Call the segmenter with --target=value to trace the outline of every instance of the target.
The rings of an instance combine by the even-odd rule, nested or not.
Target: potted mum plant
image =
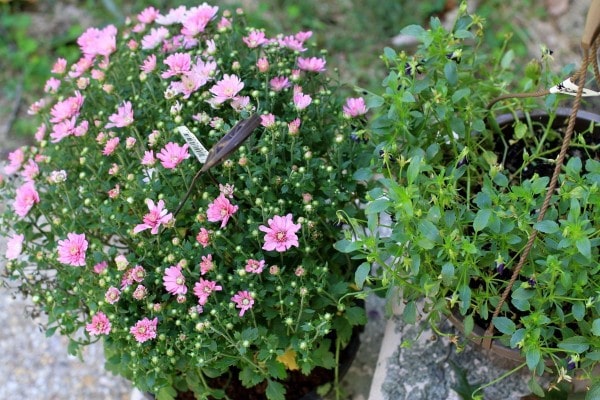
[[[360,187],[353,179],[364,143],[351,140],[352,122],[367,111],[361,97],[343,102],[332,77],[328,76],[325,52],[308,52],[311,31],[272,37],[246,24],[240,9],[233,13],[205,4],[190,8],[182,6],[162,14],[151,6],[129,20],[121,30],[111,26],[87,29],[77,41],[83,56],[70,66],[63,58],[57,61],[45,86],[46,95],[29,108],[41,121],[33,144],[13,151],[3,171],[2,198],[6,205],[0,222],[8,240],[4,281],[31,298],[37,309],[48,315],[47,334],[59,333],[70,338],[70,353],[77,354],[83,346],[102,339],[109,369],[129,379],[137,387],[165,400],[187,393],[198,398],[300,398],[313,386],[338,378],[341,353],[350,341],[354,328],[365,323],[365,314],[355,295],[353,261],[332,247],[342,234],[337,215],[338,209],[355,216]]]
[[[550,370],[556,373],[556,382],[586,379],[587,399],[598,399],[600,387],[596,366],[600,360],[600,280],[598,273],[600,214],[598,145],[600,116],[580,111],[574,120],[574,134],[558,173],[556,190],[549,189],[571,113],[557,106],[567,96],[548,93],[544,100],[527,98],[494,100],[502,95],[556,85],[556,79],[548,70],[551,54],[544,50],[542,61],[534,60],[524,68],[514,65],[512,52],[506,44],[499,50],[485,49],[482,18],[468,14],[464,3],[453,27],[448,31],[434,18],[429,29],[411,25],[402,32],[416,36],[421,43],[413,55],[386,49],[382,58],[391,71],[383,82],[384,94],[372,94],[366,99],[379,115],[363,130],[372,148],[371,166],[355,173],[356,180],[374,183],[367,195],[366,220],[348,219],[355,233],[339,242],[336,247],[364,261],[357,269],[357,285],[378,281],[386,288],[399,288],[406,323],[414,323],[426,316],[434,325],[451,316],[459,318],[466,334],[501,347],[533,373],[529,388],[540,396],[544,392],[536,377]],[[375,276],[368,276],[373,264],[377,265]],[[551,92],[566,90],[561,84]]]

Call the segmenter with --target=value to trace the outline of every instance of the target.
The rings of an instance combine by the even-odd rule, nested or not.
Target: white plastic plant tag
[[[570,95],[575,96],[578,88],[576,84],[572,82],[570,78],[567,78],[566,80],[551,88],[549,90],[550,93],[558,93]],[[600,96],[600,92],[599,92],[584,88],[583,91],[582,96],[587,97],[596,96]]]
[[[188,128],[184,126],[180,126],[176,128],[176,132],[180,133],[186,142],[190,147],[192,151],[201,164],[205,164],[206,160],[209,153],[208,151]]]

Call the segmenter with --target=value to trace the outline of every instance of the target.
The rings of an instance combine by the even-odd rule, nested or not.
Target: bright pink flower
[[[58,143],[67,136],[74,135],[76,128],[76,117],[72,117],[71,119],[68,119],[54,125],[53,126],[53,130],[50,135],[52,143]]]
[[[88,57],[93,57],[97,55],[108,56],[116,50],[116,42],[117,28],[113,25],[109,25],[102,29],[92,28],[87,29],[78,39],[77,42],[81,49],[82,53]]]
[[[275,116],[272,114],[265,114],[267,115],[262,115],[260,116],[261,120],[261,125],[267,128],[269,128],[275,125]]]
[[[58,261],[65,265],[78,266],[86,266],[86,253],[88,246],[88,242],[84,234],[68,233],[67,235],[67,239],[58,241]]]
[[[243,42],[250,48],[255,48],[264,44],[268,43],[268,39],[265,37],[265,33],[261,31],[254,30],[247,36],[242,38]]]
[[[263,270],[265,265],[265,261],[264,260],[260,260],[260,261],[252,259],[247,259],[245,267],[245,271],[251,273],[260,274]]]
[[[157,335],[157,329],[158,319],[156,316],[152,321],[145,317],[144,319],[137,322],[134,326],[130,328],[130,332],[135,338],[140,344],[148,340],[155,339]]]
[[[181,271],[181,266],[171,266],[165,270],[165,274],[163,277],[163,282],[166,290],[170,293],[174,295],[183,294],[187,294],[187,288],[185,285],[185,278]]]
[[[80,124],[76,126],[72,133],[74,136],[79,137],[84,135],[87,133],[89,126],[89,122],[85,120],[80,123]]]
[[[301,92],[294,93],[293,100],[296,109],[299,111],[304,109],[310,105],[312,101],[312,99],[310,95],[306,95]]]
[[[53,77],[50,77],[46,82],[44,88],[44,92],[49,93],[56,93],[56,92],[60,86],[61,82],[60,80]]]
[[[86,331],[93,335],[99,335],[103,334],[108,335],[111,330],[111,324],[108,318],[104,313],[99,311],[92,317],[92,321],[86,325]]]
[[[310,38],[311,37],[312,37],[313,32],[311,31],[302,31],[297,33],[296,33],[294,37],[298,40],[302,42],[304,42]]]
[[[80,76],[91,68],[93,64],[93,57],[85,56],[77,61],[71,68],[68,75],[72,78],[76,78]]]
[[[208,207],[207,213],[207,217],[210,222],[216,222],[221,221],[221,228],[225,227],[229,219],[238,209],[238,205],[232,205],[230,201],[221,193]]]
[[[153,22],[160,14],[158,10],[151,6],[150,6],[141,11],[137,16],[138,21],[145,24],[149,24]]]
[[[105,299],[109,304],[113,304],[115,303],[119,300],[121,292],[118,288],[112,286],[106,291],[105,295]]]
[[[156,68],[156,64],[157,60],[155,54],[152,54],[147,57],[146,57],[141,66],[140,69],[147,74],[152,72]]]
[[[203,248],[206,248],[210,243],[210,235],[209,231],[202,227],[196,237],[197,242],[203,246]]]
[[[142,38],[141,42],[142,46],[142,49],[146,50],[150,50],[155,48],[165,40],[169,36],[169,32],[167,28],[160,26],[162,27],[156,28],[152,28],[150,32]]]
[[[225,74],[222,80],[218,81],[209,91],[214,94],[214,101],[216,104],[220,104],[226,101],[234,98],[243,88],[244,84],[238,76]]]
[[[290,87],[289,79],[286,77],[282,76],[278,76],[271,79],[269,83],[270,83],[270,87],[275,91],[280,91],[286,88]]]
[[[254,303],[254,299],[251,294],[247,291],[238,291],[236,295],[234,295],[231,299],[232,302],[236,303],[236,308],[239,308],[240,310],[239,316],[242,317],[247,310],[251,309]]]
[[[108,193],[109,198],[114,199],[118,197],[120,193],[120,185],[118,184],[116,184],[114,188],[109,190]]]
[[[204,275],[208,272],[214,268],[214,263],[212,258],[212,254],[208,254],[207,256],[202,256],[202,260],[200,263],[201,275]]]
[[[108,263],[107,261],[103,261],[99,263],[98,262],[95,266],[94,264],[93,270],[96,274],[100,274],[101,273],[108,268]]]
[[[298,67],[302,70],[312,72],[321,72],[325,71],[326,60],[322,58],[313,57],[307,58],[298,57],[297,61]]]
[[[50,112],[51,116],[50,122],[55,123],[59,123],[66,120],[70,119],[73,117],[78,116],[84,101],[84,98],[79,91],[76,91],[74,96],[68,98],[64,100],[59,102],[53,106]]]
[[[191,67],[191,57],[189,53],[175,53],[170,55],[164,60],[164,64],[165,64],[170,68],[161,74],[161,78],[167,78],[171,77],[185,74],[190,71]]]
[[[52,68],[51,72],[55,74],[64,74],[66,71],[67,63],[66,59],[62,58],[58,58]]]
[[[8,175],[12,175],[20,169],[25,159],[25,155],[22,148],[19,148],[9,153],[8,157],[10,164],[4,167],[4,173]]]
[[[38,165],[34,160],[30,159],[25,165],[23,169],[22,175],[27,183],[34,180],[35,178],[39,173],[39,169]]]
[[[210,6],[205,3],[201,5],[190,9],[186,14],[181,31],[182,34],[188,36],[195,36],[204,31],[207,24],[214,18],[218,11],[218,6]]]
[[[367,113],[367,110],[364,99],[361,97],[356,98],[348,98],[345,105],[343,107],[343,113],[346,118],[353,118]]]
[[[275,250],[279,252],[284,252],[293,246],[298,247],[299,245],[296,233],[301,228],[301,224],[293,224],[293,215],[290,213],[283,217],[276,215],[271,219],[268,220],[268,227],[263,225],[259,226],[259,230],[266,233],[265,238],[265,243],[262,248],[265,250],[270,251]]]
[[[178,144],[173,142],[168,142],[165,146],[156,157],[160,160],[163,167],[169,169],[174,169],[180,163],[184,160],[190,157],[188,150],[189,146],[187,143],[182,146]]]
[[[256,65],[259,71],[259,72],[264,73],[268,71],[270,67],[270,65],[267,59],[263,57],[258,59]]]
[[[108,118],[110,122],[105,125],[105,128],[109,128],[116,127],[121,128],[130,125],[134,122],[134,115],[131,102],[127,101],[118,107],[117,113],[110,115]]]
[[[154,165],[156,161],[153,150],[148,150],[150,151],[145,151],[141,164],[147,166],[152,166]]]
[[[303,52],[307,50],[304,46],[303,48],[304,42],[305,41],[299,40],[293,36],[287,36],[281,39],[278,39],[279,45],[285,48],[287,48],[293,51]]]
[[[215,291],[221,291],[222,287],[216,284],[216,282],[200,278],[199,282],[195,283],[193,291],[198,298],[198,303],[202,306],[206,304],[211,293]]]
[[[110,155],[114,152],[118,145],[120,141],[119,137],[115,137],[110,139],[106,142],[103,152],[101,153],[106,156]]]
[[[24,238],[24,234],[13,234],[7,242],[7,248],[6,252],[5,257],[10,260],[17,259],[22,252]]]
[[[217,30],[220,32],[222,32],[230,28],[231,28],[231,20],[223,16],[217,25]]]
[[[16,214],[21,217],[25,217],[31,209],[35,204],[40,202],[39,195],[35,188],[33,182],[28,182],[16,189],[16,195],[15,200],[13,206]]]
[[[292,121],[288,123],[288,133],[293,136],[298,134],[301,123],[301,119],[297,118]]]
[[[151,229],[151,234],[158,234],[158,230],[160,225],[168,223],[172,221],[173,215],[167,211],[164,207],[164,200],[159,200],[156,206],[152,200],[148,199],[147,204],[150,212],[143,216],[143,224],[139,224],[134,228],[133,232],[136,233],[143,231],[147,229]]]

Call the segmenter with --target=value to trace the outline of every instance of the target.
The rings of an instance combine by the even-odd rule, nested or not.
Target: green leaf
[[[472,314],[468,314],[470,315],[465,316],[463,322],[464,335],[468,336],[472,333],[474,326],[474,319]]]
[[[389,207],[390,207],[392,203],[389,199],[385,197],[382,197],[370,202],[369,202],[367,206],[365,211],[367,214],[378,213],[384,211]]]
[[[579,252],[587,259],[591,259],[591,243],[588,237],[582,237],[578,239],[577,239],[575,243],[576,246]]]
[[[367,181],[371,179],[373,175],[370,169],[368,168],[360,168],[354,173],[353,178],[356,180],[363,181]]]
[[[452,96],[452,102],[456,103],[462,99],[462,98],[467,97],[471,94],[471,90],[468,88],[464,88],[457,90]]]
[[[415,324],[417,320],[417,312],[416,305],[414,301],[409,301],[405,306],[403,311],[402,320],[408,324]]]
[[[397,55],[395,50],[389,47],[384,47],[384,55],[387,59],[392,60],[396,59]]]
[[[528,368],[533,371],[539,363],[541,359],[541,352],[539,349],[535,348],[534,349],[527,350],[525,355]]]
[[[494,176],[493,180],[495,184],[501,187],[507,187],[509,182],[507,177],[502,173],[498,173]]]
[[[442,280],[445,285],[449,285],[451,284],[454,277],[455,272],[455,268],[453,264],[449,262],[447,262],[442,266],[441,273]]]
[[[156,394],[156,400],[173,400],[177,397],[177,392],[173,387],[169,385],[170,386],[162,387]]]
[[[512,50],[508,50],[504,55],[501,60],[501,65],[502,69],[508,69],[511,65],[514,59],[514,51]]]
[[[241,370],[239,374],[239,378],[241,381],[244,387],[252,387],[257,385],[263,381],[264,379],[253,367],[249,366],[244,366]]]
[[[482,230],[488,225],[490,218],[492,214],[492,210],[490,209],[483,209],[478,211],[476,216],[473,222],[473,229],[477,232],[481,231]]]
[[[423,220],[418,223],[418,230],[421,234],[425,238],[432,242],[439,242],[441,239],[439,231],[435,225],[431,221],[427,220]]]
[[[272,380],[268,380],[268,384],[266,392],[267,398],[270,400],[285,400],[285,395],[286,391],[284,387],[281,383]]]
[[[400,33],[404,35],[410,36],[418,38],[422,38],[422,37],[426,31],[425,30],[422,26],[415,24],[411,25],[409,25],[402,29]]]
[[[598,336],[600,336],[600,318],[596,318],[592,324],[592,328],[591,330],[593,335]]]
[[[506,317],[494,317],[493,320],[494,325],[498,331],[499,331],[504,334],[511,335],[515,332],[516,328],[516,326],[514,322],[510,319]]]
[[[407,103],[414,103],[416,100],[412,93],[411,93],[407,91],[402,94],[402,96],[401,101]]]
[[[515,125],[514,130],[515,137],[518,139],[522,139],[525,135],[527,133],[528,129],[527,125],[522,122],[518,121]]]
[[[366,96],[365,101],[365,103],[366,107],[370,109],[373,108],[377,108],[383,105],[384,103],[384,98],[378,95],[371,93],[370,93]]]
[[[559,230],[559,226],[555,221],[549,220],[544,220],[539,222],[535,223],[533,227],[540,232],[548,234],[552,234],[558,231]]]
[[[572,306],[572,313],[575,320],[579,321],[583,320],[583,319],[585,315],[585,306],[583,302],[575,302]]]
[[[453,86],[457,84],[458,82],[458,75],[457,66],[455,62],[453,61],[449,61],[445,64],[444,68],[444,72],[445,76],[448,81],[449,84]]]
[[[363,262],[357,269],[355,273],[355,282],[359,289],[363,289],[364,283],[369,275],[371,269],[371,265],[367,262]]]
[[[528,382],[528,387],[531,391],[534,394],[540,397],[545,397],[544,389],[542,387],[537,381],[533,375],[532,377]]]
[[[422,159],[421,155],[416,155],[411,158],[411,159],[410,163],[407,169],[407,183],[410,185],[415,181],[417,177],[420,170],[420,166]]]
[[[589,349],[589,341],[585,337],[581,336],[573,336],[575,337],[570,337],[566,339],[559,343],[558,342],[558,347],[570,352],[579,353],[583,353]]]
[[[595,400],[600,399],[600,381],[595,383],[594,383],[587,393],[585,399],[586,400]]]
[[[360,249],[361,245],[357,242],[345,239],[342,239],[335,243],[334,243],[333,247],[337,250],[343,253],[350,253]]]

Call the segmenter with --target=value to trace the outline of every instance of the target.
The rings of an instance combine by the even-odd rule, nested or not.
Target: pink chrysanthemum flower
[[[210,243],[210,234],[208,230],[202,227],[196,237],[197,242],[202,245],[203,248],[206,248]]]
[[[102,261],[102,262],[95,264],[93,268],[94,273],[99,274],[100,274],[105,270],[108,268],[108,262],[106,261]]]
[[[247,36],[242,38],[243,42],[250,48],[255,48],[264,44],[268,43],[270,41],[265,37],[265,33],[261,31],[254,30]]]
[[[303,94],[302,92],[295,92],[293,96],[293,101],[296,108],[299,111],[304,109],[310,105],[312,101],[312,99],[310,95]]]
[[[113,304],[117,302],[120,298],[121,293],[119,289],[115,287],[109,287],[105,294],[105,299],[109,304]]]
[[[148,340],[155,339],[157,335],[157,330],[158,318],[156,317],[150,321],[146,316],[145,318],[137,322],[134,326],[130,328],[130,332],[135,338],[137,342],[142,343]]]
[[[39,195],[34,186],[33,182],[28,182],[16,189],[16,195],[15,200],[13,206],[16,214],[22,218],[26,216],[34,205],[40,202]]]
[[[74,96],[68,98],[55,104],[52,108],[50,112],[51,117],[50,122],[55,124],[72,118],[79,115],[80,110],[84,102],[84,98],[79,91],[76,91]]]
[[[167,28],[160,26],[162,27],[156,28],[152,28],[150,32],[143,37],[141,41],[142,49],[147,50],[151,50],[155,48],[159,45],[169,36],[169,32]]]
[[[74,135],[76,127],[76,117],[72,117],[71,119],[68,119],[54,125],[53,124],[53,129],[50,135],[52,143],[58,143],[67,136]]]
[[[299,245],[296,233],[301,228],[301,224],[293,224],[293,215],[290,213],[283,217],[276,215],[271,219],[268,220],[268,227],[264,225],[259,226],[259,230],[266,233],[265,238],[265,243],[262,248],[265,250],[270,251],[275,250],[279,252],[284,252],[293,246],[298,247]]]
[[[83,54],[91,58],[97,55],[108,56],[116,50],[116,42],[117,28],[113,25],[109,25],[102,29],[92,28],[87,29],[78,39],[77,42],[80,47]]]
[[[135,267],[131,269],[131,277],[135,282],[139,283],[143,281],[146,275],[146,272],[144,268],[140,265],[136,265]]]
[[[162,73],[161,77],[166,79],[171,77],[185,74],[191,70],[191,55],[188,53],[175,53],[170,55],[164,60],[164,64],[165,64],[170,68]]]
[[[56,93],[56,92],[60,86],[61,82],[60,80],[54,77],[50,77],[46,82],[44,86],[44,92],[49,93]]]
[[[264,73],[268,71],[270,67],[270,65],[267,59],[267,58],[262,57],[258,59],[256,65],[259,71],[259,72]]]
[[[277,91],[277,92],[289,87],[290,87],[289,79],[286,77],[282,76],[278,76],[271,79],[269,83],[272,90]]]
[[[219,81],[209,90],[214,96],[213,100],[216,104],[220,104],[226,101],[234,98],[243,89],[244,85],[238,76],[225,74],[222,80]]]
[[[348,98],[343,108],[343,113],[346,118],[353,118],[367,113],[367,110],[364,99],[361,97],[356,98]]]
[[[260,116],[261,120],[261,125],[267,128],[273,127],[275,124],[275,116],[272,114],[265,114],[267,115],[262,115]]]
[[[51,71],[52,73],[60,75],[66,73],[67,63],[66,59],[62,58],[58,58],[54,64]]]
[[[207,217],[210,222],[216,222],[221,221],[221,228],[225,227],[229,219],[238,209],[238,205],[232,205],[230,201],[221,193],[208,207],[207,213]]]
[[[308,58],[298,57],[297,61],[298,67],[302,70],[312,72],[321,72],[325,71],[326,60],[322,58],[312,57]]]
[[[88,246],[88,242],[84,234],[68,233],[66,239],[58,241],[58,261],[63,264],[74,266],[85,266],[86,262],[86,253]]]
[[[202,261],[201,259],[200,265],[201,275],[205,275],[208,272],[214,268],[214,263],[212,258],[212,254],[208,254],[207,256],[202,256]]]
[[[110,155],[114,152],[118,145],[120,141],[119,137],[115,137],[110,139],[106,142],[103,152],[101,153],[106,156]]]
[[[283,38],[278,40],[280,46],[286,48],[287,48],[293,51],[303,52],[307,50],[306,49],[303,45],[304,45],[304,41],[298,39],[294,36],[287,36]]]
[[[299,129],[301,124],[301,120],[298,118],[297,118],[292,121],[288,123],[288,133],[293,136],[298,134],[299,133]]]
[[[7,248],[5,256],[8,260],[12,260],[17,259],[22,252],[24,239],[24,234],[14,234],[7,240]]]
[[[131,125],[134,121],[134,115],[131,102],[127,101],[118,107],[117,113],[110,115],[108,118],[110,122],[105,125],[106,129],[115,127],[120,128],[125,127]]]
[[[149,150],[144,152],[144,155],[141,161],[141,164],[147,166],[152,166],[154,165],[156,161],[153,150]]]
[[[236,308],[240,309],[239,317],[242,317],[247,310],[251,309],[254,303],[254,299],[251,294],[247,291],[238,291],[236,295],[235,295],[230,299],[236,304]]]
[[[158,10],[151,6],[150,6],[141,11],[137,16],[138,21],[144,24],[149,24],[153,22],[160,14]]]
[[[159,227],[163,224],[167,224],[172,221],[173,215],[167,211],[164,207],[164,201],[160,199],[156,205],[152,200],[148,199],[147,204],[150,212],[143,216],[143,224],[139,224],[134,228],[133,232],[136,233],[143,231],[147,229],[151,229],[151,234],[158,234]]]
[[[170,293],[174,295],[183,294],[187,294],[187,288],[185,285],[185,278],[181,271],[181,266],[171,266],[165,270],[165,274],[163,277],[163,282],[166,290]]]
[[[24,178],[26,182],[30,182],[34,180],[35,178],[39,173],[39,169],[38,165],[34,160],[30,159],[24,166],[23,168],[22,175]]]
[[[111,330],[111,324],[108,318],[104,313],[99,311],[92,317],[92,321],[86,325],[86,331],[93,335],[108,335]]]
[[[173,142],[168,142],[165,146],[156,157],[160,160],[163,167],[169,169],[173,169],[177,167],[183,160],[187,159],[191,156],[188,151],[189,146],[187,143],[182,146],[178,144]]]
[[[8,157],[9,161],[9,165],[4,167],[4,173],[8,175],[12,175],[13,174],[20,169],[25,159],[25,155],[22,148],[19,148],[9,153]]]
[[[193,291],[198,298],[198,303],[202,306],[206,304],[211,293],[215,291],[221,291],[222,287],[213,281],[207,280],[200,278],[199,282],[195,283]]]
[[[190,9],[185,15],[185,19],[182,24],[181,34],[188,36],[195,36],[203,32],[208,23],[214,18],[218,11],[218,6],[211,6],[205,3],[201,5]]]
[[[152,72],[156,67],[157,60],[155,54],[151,54],[145,58],[140,68],[142,71],[148,74]]]
[[[265,261],[264,260],[260,260],[260,261],[252,259],[247,259],[245,267],[245,271],[251,273],[260,274],[263,270],[265,265]]]
[[[145,286],[141,285],[138,285],[134,291],[132,295],[133,298],[137,300],[142,300],[146,298],[148,292]]]
[[[160,15],[155,19],[156,23],[163,25],[171,25],[177,23],[181,23],[184,19],[186,15],[187,11],[187,7],[183,5],[176,8],[171,8],[166,15]]]

